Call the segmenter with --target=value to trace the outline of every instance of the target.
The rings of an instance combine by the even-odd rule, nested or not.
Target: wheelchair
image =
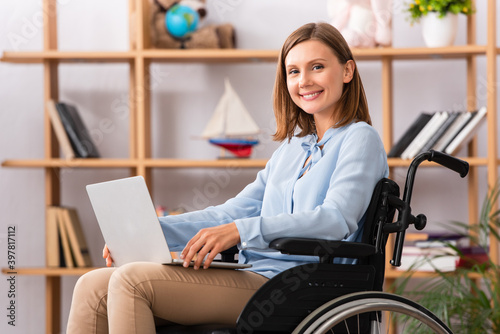
[[[408,333],[415,333],[412,326],[416,326],[425,333],[453,333],[444,323],[428,310],[416,303],[401,296],[382,292],[383,288],[386,258],[386,245],[389,234],[395,234],[391,265],[400,266],[406,229],[412,224],[418,230],[422,230],[426,224],[426,217],[422,214],[414,216],[411,212],[410,204],[414,180],[418,165],[425,160],[434,162],[450,169],[465,177],[469,169],[468,163],[438,151],[431,151],[419,154],[411,163],[407,173],[404,193],[401,200],[399,187],[394,181],[384,178],[377,183],[368,208],[361,242],[352,242],[297,238],[283,238],[272,241],[270,247],[285,254],[306,255],[319,257],[319,263],[311,263],[295,267],[285,271],[272,278],[257,291],[243,309],[235,325],[231,328],[215,324],[207,326],[167,327],[157,329],[158,334],[251,334],[286,333],[301,334],[318,333],[379,333],[387,331],[391,321],[396,321],[399,327],[402,321]],[[356,258],[356,264],[335,264],[335,258]],[[234,257],[230,250],[222,254],[224,262],[230,256]],[[396,210],[398,214],[395,221]]]

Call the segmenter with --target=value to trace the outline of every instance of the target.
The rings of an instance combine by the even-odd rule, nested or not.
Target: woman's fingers
[[[217,254],[224,250],[236,245],[240,240],[240,236],[235,224],[233,223],[213,227],[200,230],[187,244],[181,254],[181,258],[185,260],[183,266],[187,267],[196,255],[196,259],[194,263],[194,269],[199,269],[205,259],[203,267],[208,268]]]
[[[112,267],[113,263],[113,258],[112,260],[111,256],[108,256],[106,259],[106,266],[108,267]]]
[[[197,253],[194,254],[196,254],[196,258],[194,261],[193,267],[195,270],[199,269],[202,265],[205,258],[208,252],[213,250],[211,245],[207,244],[203,244],[202,240],[198,240],[198,242],[194,244],[193,250],[198,249],[199,249]]]
[[[113,260],[110,253],[109,249],[108,249],[107,245],[105,245],[103,251],[103,257],[106,261],[106,265],[107,267],[111,267],[113,262]]]
[[[219,249],[215,248],[211,250],[206,257],[203,263],[203,267],[204,269],[208,269],[216,256],[218,254],[224,250],[226,249]]]
[[[185,247],[181,253],[180,258],[185,260],[184,261],[183,266],[187,267],[194,257],[194,256],[198,251],[199,250],[195,250],[193,246],[195,243],[199,238],[199,233],[198,233],[187,243]]]
[[[203,260],[206,255],[212,248],[209,241],[211,238],[205,236],[200,230],[201,235],[197,234],[186,246],[184,250],[181,255],[184,260],[183,266],[188,267],[193,260],[194,262],[193,267],[196,271],[201,265]]]
[[[103,249],[103,255],[102,255],[105,260],[109,255],[109,250],[106,244]]]

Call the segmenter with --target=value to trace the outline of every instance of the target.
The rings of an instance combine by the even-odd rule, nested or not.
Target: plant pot
[[[422,18],[422,32],[425,44],[429,47],[444,47],[453,45],[455,40],[458,24],[458,14],[448,14],[442,18],[438,17],[439,14],[434,12],[430,12]]]

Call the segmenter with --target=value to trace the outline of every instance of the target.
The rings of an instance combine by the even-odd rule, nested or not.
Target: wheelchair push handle
[[[469,169],[469,165],[467,162],[444,153],[438,151],[430,150],[426,152],[421,153],[414,158],[409,167],[407,174],[403,199],[408,205],[410,205],[413,186],[417,168],[422,162],[426,160],[437,163],[458,173],[459,173],[462,178],[468,174]]]
[[[443,166],[456,172],[463,178],[468,174],[469,169],[469,165],[467,162],[449,155],[439,151],[430,150],[426,153],[429,155],[428,160],[435,162]]]
[[[419,230],[423,229],[426,223],[426,219],[424,215],[417,215],[416,217],[411,214],[411,209],[410,205],[413,187],[417,167],[422,162],[426,160],[439,164],[458,173],[463,178],[468,174],[469,168],[469,164],[462,160],[438,151],[431,150],[420,154],[412,161],[408,170],[403,198],[403,201],[407,207],[399,213],[402,215],[394,225],[397,229],[393,255],[393,259],[390,261],[392,265],[400,267],[405,233],[410,224],[415,224],[415,227]]]

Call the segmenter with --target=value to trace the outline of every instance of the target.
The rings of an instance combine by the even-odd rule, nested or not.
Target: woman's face
[[[300,43],[291,49],[285,59],[286,76],[287,86],[290,95],[295,104],[307,113],[312,114],[317,122],[323,120],[336,121],[333,116],[337,103],[341,97],[344,83],[350,82],[353,76],[354,68],[354,63],[351,59],[345,64],[340,64],[332,49],[319,40],[309,40]]]

